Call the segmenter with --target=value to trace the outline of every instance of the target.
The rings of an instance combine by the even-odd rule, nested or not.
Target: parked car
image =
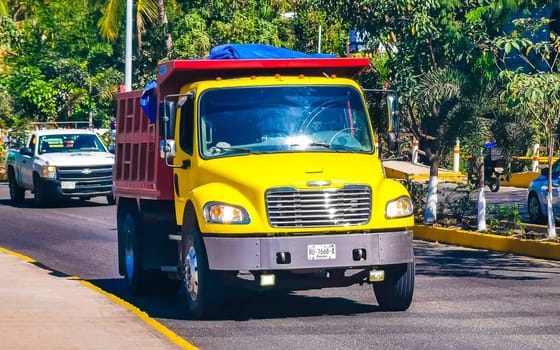
[[[549,168],[545,168],[541,170],[541,175],[530,183],[527,194],[527,205],[530,221],[533,223],[545,223],[547,218],[547,203],[548,181]],[[560,214],[560,159],[552,164],[552,201],[553,211]]]

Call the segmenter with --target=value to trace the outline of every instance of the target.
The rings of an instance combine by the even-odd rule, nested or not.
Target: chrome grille
[[[112,181],[112,172],[113,170],[111,165],[105,166],[77,167],[58,167],[58,173],[60,180],[69,181]]]
[[[271,226],[287,228],[312,227],[339,226],[350,226],[366,224],[370,218],[372,198],[370,187],[354,185],[338,189],[308,190],[299,190],[292,188],[281,188],[271,189],[266,192],[266,202],[268,219]]]
[[[74,186],[70,189],[62,188],[59,190],[66,195],[93,195],[107,193],[111,193],[113,186],[113,178],[112,180],[113,168],[110,164],[103,166],[79,167],[58,167],[58,177],[60,182],[74,182]]]

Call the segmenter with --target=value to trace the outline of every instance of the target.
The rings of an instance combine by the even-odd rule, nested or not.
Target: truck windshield
[[[213,157],[252,153],[317,151],[324,152],[373,152],[373,147],[371,130],[361,95],[355,88],[347,86],[301,86],[295,85],[278,87],[249,87],[208,90],[201,95],[199,102],[199,136],[201,153],[205,157]]]
[[[99,138],[91,134],[54,134],[52,135],[46,135],[39,137],[38,146],[39,144],[38,153],[40,154],[51,153],[58,152],[56,153],[65,152],[106,152],[105,148]]]

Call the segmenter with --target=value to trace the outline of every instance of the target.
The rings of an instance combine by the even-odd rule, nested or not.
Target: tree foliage
[[[511,99],[499,99],[500,93],[512,86],[497,76],[504,63],[495,60],[497,52],[525,52],[528,58],[544,57],[549,64],[556,65],[557,47],[529,41],[520,28],[509,36],[503,36],[502,26],[510,22],[510,15],[550,2],[533,0],[466,1],[460,0],[300,0],[209,0],[144,0],[134,2],[136,36],[134,40],[133,87],[140,88],[157,73],[157,64],[167,59],[205,57],[213,46],[229,43],[261,43],[285,47],[310,53],[318,51],[346,56],[350,29],[369,32],[368,53],[372,59],[372,69],[359,77],[365,87],[381,87],[385,82],[400,93],[405,129],[421,140],[429,155],[435,155],[445,161],[457,138],[461,137],[462,146],[475,152],[490,134],[500,134],[499,142],[524,139],[528,143],[538,136],[541,128],[536,121],[530,129],[518,120],[524,115]],[[123,78],[124,56],[124,0],[93,1],[89,0],[74,0],[71,7],[64,1],[30,0],[1,0],[0,6],[0,49],[3,64],[0,78],[0,120],[9,125],[20,119],[37,120],[82,120],[92,115],[97,126],[105,125],[114,115],[114,96]],[[536,30],[546,24],[535,19],[524,21],[524,31]]]

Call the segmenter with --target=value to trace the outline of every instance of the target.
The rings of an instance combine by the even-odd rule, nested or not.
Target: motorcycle
[[[500,187],[501,177],[505,172],[503,161],[500,153],[497,157],[495,150],[487,150],[484,160],[484,184],[489,187],[492,192],[498,192]],[[473,164],[470,168],[468,174],[468,180],[471,184],[477,188],[479,188],[478,167]]]

